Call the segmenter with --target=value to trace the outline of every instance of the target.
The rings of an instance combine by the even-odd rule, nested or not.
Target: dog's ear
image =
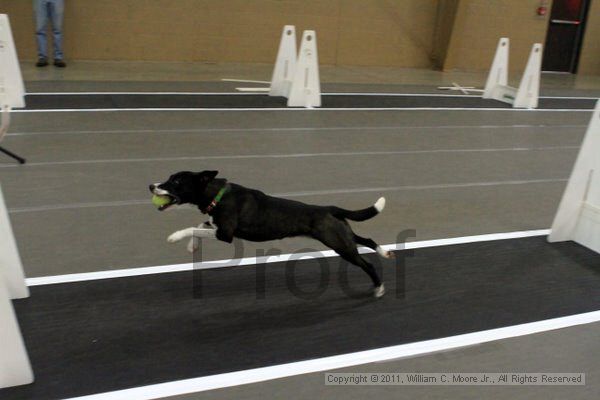
[[[200,179],[202,182],[207,183],[214,179],[217,176],[218,172],[219,171],[203,171],[198,174],[199,179]]]

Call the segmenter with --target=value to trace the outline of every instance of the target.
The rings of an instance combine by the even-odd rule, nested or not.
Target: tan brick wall
[[[522,71],[532,43],[544,42],[549,18],[540,18],[534,14],[540,0],[66,0],[65,31],[65,51],[67,59],[97,60],[190,61],[226,62],[273,62],[277,49],[282,25],[295,24],[300,35],[303,29],[317,29],[319,56],[321,64],[441,68],[448,70],[485,70],[489,68],[499,37],[508,36],[511,40],[511,69]],[[0,0],[0,13],[9,13],[21,60],[31,60],[36,57],[31,0]],[[580,63],[580,73],[600,74],[600,0],[593,0]]]
[[[583,42],[578,71],[581,74],[600,75],[600,0],[591,0],[591,2],[586,25],[586,30]]]
[[[430,67],[436,14],[437,10],[437,0],[397,1],[390,0],[385,1],[341,0],[339,24],[339,36],[337,50],[337,63],[343,65],[382,65],[416,67]]]
[[[434,40],[432,52],[432,59],[435,69],[443,69],[452,34],[460,0],[438,0],[438,9],[435,26]]]
[[[65,25],[65,57],[72,59],[99,60],[198,61],[235,62],[273,62],[277,49],[281,30],[284,24],[295,24],[299,35],[304,28],[317,30],[320,61],[325,64],[429,67],[437,0],[66,0]],[[9,14],[21,59],[34,59],[36,55],[31,0],[0,0],[0,12]]]
[[[523,70],[533,44],[537,42],[544,43],[547,29],[549,16],[543,17],[536,16],[536,10],[540,3],[540,0],[461,0],[457,14],[444,68],[446,70],[484,70],[489,69],[500,37],[508,37],[510,41],[510,70]]]

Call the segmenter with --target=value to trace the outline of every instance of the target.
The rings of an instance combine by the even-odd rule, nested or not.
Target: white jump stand
[[[11,300],[30,296],[25,281],[21,262],[1,188],[0,186],[0,388],[28,384],[33,382],[34,376],[14,311]],[[24,87],[8,18],[6,14],[0,14],[0,105],[2,109],[2,119],[0,127],[0,142],[4,136],[10,124],[10,107],[24,107]],[[0,147],[1,151],[23,163],[25,160]]]
[[[496,52],[483,94],[483,98],[498,100],[510,104],[515,108],[527,108],[532,109],[538,107],[539,92],[541,72],[542,50],[542,45],[538,43],[533,45],[525,70],[518,89],[508,85],[509,51],[509,38],[500,38]]]
[[[572,172],[555,217],[548,240],[554,242],[573,240],[595,251],[600,253],[600,101],[598,101]]]
[[[242,92],[268,92],[270,96],[287,97],[287,107],[304,107],[309,108],[321,106],[321,95],[316,36],[316,32],[311,30],[304,31],[299,53],[296,49],[296,35],[295,26],[286,24],[283,28],[275,64],[270,82],[244,80],[236,79],[221,79],[225,81],[260,83],[270,83],[270,87],[239,87],[235,89]]]
[[[274,69],[272,76],[269,93],[270,96],[282,96],[288,98],[289,96],[295,69],[297,55],[295,26],[291,25],[286,25],[283,29]]]
[[[1,112],[0,135],[0,144],[10,125],[10,112],[12,108],[26,107],[24,102],[25,91],[15,46],[9,20],[7,14],[0,14],[0,104]],[[21,163],[25,163],[25,159],[0,146],[0,151]]]
[[[29,297],[29,291],[26,285],[20,258],[17,249],[3,195],[0,186],[0,388],[28,384],[33,382],[34,378],[33,373],[20,331],[12,304],[11,299]]]
[[[317,43],[316,32],[311,30],[303,31],[303,36],[290,92],[287,105],[290,107],[305,107],[309,108],[321,106],[321,94],[318,61]]]

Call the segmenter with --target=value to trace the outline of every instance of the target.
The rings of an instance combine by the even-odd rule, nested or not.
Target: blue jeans
[[[36,36],[38,52],[38,58],[48,58],[47,45],[47,38],[46,33],[49,20],[52,26],[54,49],[54,59],[63,59],[62,43],[63,37],[62,31],[64,10],[64,0],[33,0],[33,4],[35,16],[36,28]]]

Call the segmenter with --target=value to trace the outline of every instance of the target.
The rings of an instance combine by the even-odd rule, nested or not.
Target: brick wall
[[[520,71],[524,69],[532,45],[537,42],[544,43],[548,26],[549,16],[542,17],[536,16],[536,10],[540,3],[540,0],[461,0],[459,6],[444,66],[444,70],[484,70],[489,69],[500,37],[508,37],[510,41],[510,69]]]
[[[600,75],[600,0],[592,0],[591,2],[586,25],[586,30],[583,42],[579,65],[578,73],[583,74],[587,74]]]
[[[511,70],[522,70],[533,42],[544,42],[549,18],[534,14],[541,0],[66,0],[65,47],[67,59],[94,60],[245,62],[273,63],[282,27],[286,24],[295,24],[299,35],[303,29],[317,29],[320,62],[324,64],[437,68],[449,70],[487,70],[491,62],[499,37],[506,36],[511,38]],[[10,14],[20,59],[31,60],[36,57],[31,0],[0,0],[0,12]],[[580,62],[580,73],[600,74],[600,0],[593,0]]]
[[[65,48],[67,58],[91,60],[203,61],[230,62],[274,62],[281,30],[284,24],[294,24],[300,35],[303,29],[317,30],[320,61],[325,64],[429,67],[437,0],[66,0],[65,25]],[[0,12],[9,14],[21,59],[34,59],[36,55],[31,0],[0,0]]]

